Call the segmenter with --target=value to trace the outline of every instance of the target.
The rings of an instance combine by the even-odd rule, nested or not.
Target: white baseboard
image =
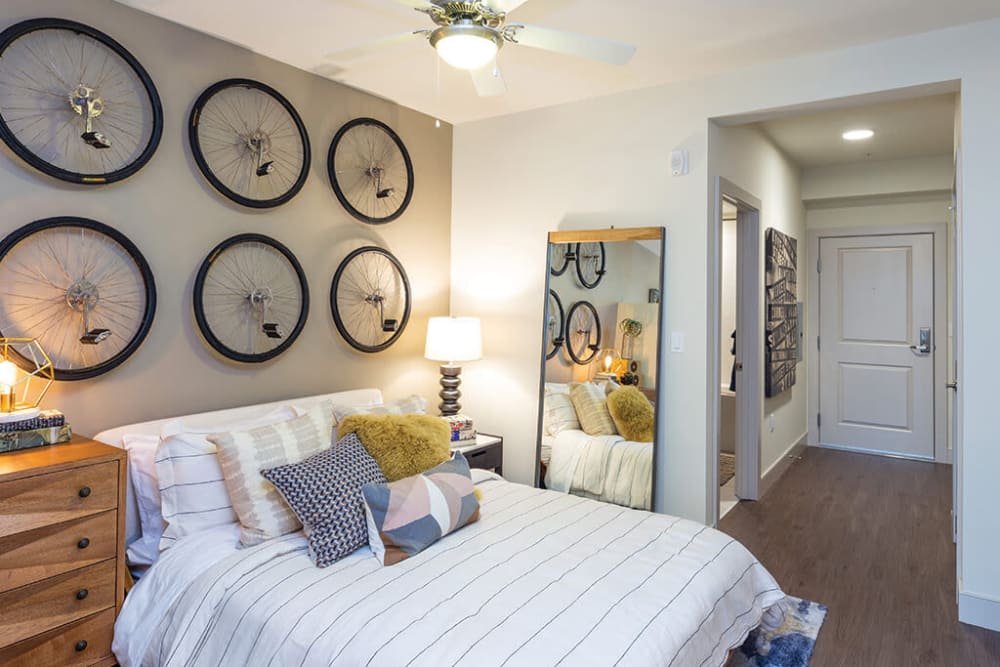
[[[790,457],[801,455],[801,451],[806,445],[807,433],[803,433],[800,437],[795,440],[781,455],[781,456],[764,471],[761,476],[761,482],[759,488],[759,496],[762,497],[766,493],[788,468],[792,462]]]
[[[965,592],[960,592],[958,597],[959,609],[959,621],[965,623],[1000,632],[1000,600],[990,596]]]

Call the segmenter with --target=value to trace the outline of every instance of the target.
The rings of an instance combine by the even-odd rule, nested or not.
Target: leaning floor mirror
[[[639,228],[551,232],[548,237],[548,260],[546,270],[546,298],[541,325],[543,330],[538,438],[536,461],[538,486],[632,508],[649,510],[653,508],[659,355],[661,340],[665,230],[660,227]]]

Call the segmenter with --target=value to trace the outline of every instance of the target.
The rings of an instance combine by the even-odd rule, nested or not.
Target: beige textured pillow
[[[617,430],[606,404],[605,388],[589,383],[570,383],[570,397],[583,431],[590,435],[617,435]]]
[[[287,421],[239,432],[212,434],[207,439],[215,444],[226,487],[241,525],[241,543],[250,546],[301,529],[301,523],[275,487],[260,474],[260,470],[298,462],[332,445],[333,411],[330,401],[316,406],[301,416]]]
[[[555,385],[546,383],[544,390],[543,417],[543,433],[554,436],[565,430],[571,429],[576,430],[580,429],[580,424],[569,394],[569,387],[564,384]]]

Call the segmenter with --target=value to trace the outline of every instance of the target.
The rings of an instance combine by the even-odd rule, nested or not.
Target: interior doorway
[[[761,396],[763,363],[761,352],[761,255],[760,200],[721,177],[717,184],[716,238],[718,242],[715,270],[718,309],[717,328],[712,337],[716,341],[715,364],[716,372],[714,411],[714,444],[710,464],[714,481],[714,500],[712,511],[717,521],[742,500],[755,500],[759,497],[760,461]]]

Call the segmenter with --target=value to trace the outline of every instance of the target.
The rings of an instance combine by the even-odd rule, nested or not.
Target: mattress
[[[566,429],[551,439],[545,483],[548,489],[582,496],[637,509],[650,509],[652,500],[652,468],[653,444],[628,441],[619,435],[592,436],[580,430]]]
[[[785,597],[766,569],[737,541],[704,525],[666,515],[649,513],[507,482],[492,473],[476,470],[473,475],[483,495],[481,519],[397,565],[382,567],[366,547],[323,570],[311,565],[302,533],[291,534],[251,548],[239,548],[236,525],[188,536],[168,550],[129,594],[115,628],[114,651],[123,667],[143,665],[345,665],[673,665],[677,667],[724,664],[729,649],[739,644],[769,608]]]

